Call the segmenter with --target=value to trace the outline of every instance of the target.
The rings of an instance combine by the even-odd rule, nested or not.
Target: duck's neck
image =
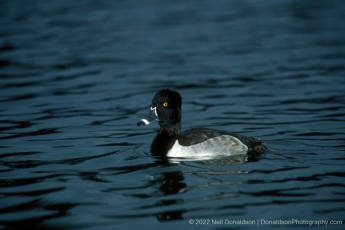
[[[161,126],[161,132],[164,132],[170,134],[168,135],[179,134],[181,131],[181,126],[180,122],[176,122],[178,123],[170,124],[168,125],[170,126]]]

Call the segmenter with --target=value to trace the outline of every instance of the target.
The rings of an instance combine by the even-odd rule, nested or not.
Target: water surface
[[[345,190],[344,176],[345,103],[345,4],[341,1],[212,1],[85,1],[84,2],[54,1],[0,1],[0,224],[3,229],[118,229],[166,228],[171,226],[185,229],[202,227],[196,225],[198,220],[224,220],[204,227],[209,229],[248,228],[246,224],[225,225],[225,220],[240,220],[253,221],[257,227],[277,228],[273,225],[262,225],[262,220],[328,220],[344,220]],[[207,127],[231,131],[264,140],[269,147],[279,150],[279,154],[264,154],[259,161],[187,162],[166,165],[161,159],[153,157],[149,152],[150,144],[158,128],[158,123],[143,127],[134,125],[148,112],[153,95],[162,88],[169,88],[179,91],[183,98],[182,130],[193,127]],[[327,228],[339,229],[343,226],[328,224]]]

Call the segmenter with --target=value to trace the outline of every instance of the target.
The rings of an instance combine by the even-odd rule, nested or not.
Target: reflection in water
[[[163,173],[164,177],[164,181],[162,186],[159,188],[165,195],[169,195],[183,192],[186,187],[187,189],[187,185],[185,183],[181,182],[185,179],[182,172],[180,171],[172,171],[174,172]],[[170,211],[168,212],[164,212],[159,214],[157,217],[158,220],[163,221],[181,219],[183,218],[182,215],[184,211]],[[155,204],[155,206],[167,206],[179,204],[184,203],[183,199],[172,199],[168,200],[163,200]]]
[[[164,177],[164,182],[160,189],[162,191],[167,195],[182,192],[182,189],[186,188],[188,186],[184,183],[179,182],[185,180],[181,171],[175,171],[177,172],[173,172],[163,173]]]
[[[227,186],[231,186],[240,183],[227,180],[225,181],[213,182],[205,185],[189,186],[185,183],[185,178],[182,171],[171,171],[162,173],[162,178],[159,179],[163,184],[158,188],[163,192],[165,196],[169,197],[171,195],[181,193],[185,193],[192,189],[199,189],[222,185]],[[195,162],[194,165],[199,165],[200,170],[190,173],[193,175],[200,177],[214,176],[225,175],[233,175],[246,173],[248,172],[225,169],[223,170],[205,170],[201,167],[202,164],[215,165],[231,166],[232,165],[243,163],[246,161],[247,157],[241,155],[239,156],[221,157],[220,159],[208,160],[207,161]],[[179,219],[183,219],[183,213],[188,212],[185,208],[181,210],[167,211],[158,214],[157,219],[161,221],[175,220]],[[152,207],[167,206],[180,205],[185,203],[184,199],[179,198],[177,199],[165,199],[155,203]],[[199,198],[195,198],[196,202],[229,198],[236,196],[233,194],[226,194],[222,193],[217,195]],[[176,164],[176,159],[173,160],[174,164],[171,164],[169,160],[165,159],[163,161],[168,167]]]
[[[175,165],[181,163],[190,161],[197,162],[201,164],[215,165],[224,166],[229,166],[233,165],[242,164],[246,162],[255,162],[259,160],[263,154],[255,152],[250,152],[250,153],[243,155],[222,156],[215,157],[211,159],[205,160],[198,160],[196,161],[188,158],[164,157],[161,158],[163,162],[167,165]],[[268,153],[266,154],[270,154],[272,153]]]

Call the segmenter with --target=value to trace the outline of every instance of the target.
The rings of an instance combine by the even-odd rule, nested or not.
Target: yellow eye
[[[162,107],[167,107],[168,106],[168,102],[164,102],[162,105],[164,106]]]

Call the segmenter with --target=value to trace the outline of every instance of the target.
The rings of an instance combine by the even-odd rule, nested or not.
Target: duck
[[[152,100],[150,111],[146,117],[137,122],[137,126],[148,125],[154,121],[158,121],[160,128],[152,141],[150,150],[153,156],[159,156],[189,160],[207,160],[225,156],[255,156],[255,159],[264,152],[274,152],[275,150],[267,148],[264,142],[254,138],[231,132],[208,128],[192,128],[181,132],[182,104],[182,97],[178,92],[168,89],[162,89],[155,94]]]

